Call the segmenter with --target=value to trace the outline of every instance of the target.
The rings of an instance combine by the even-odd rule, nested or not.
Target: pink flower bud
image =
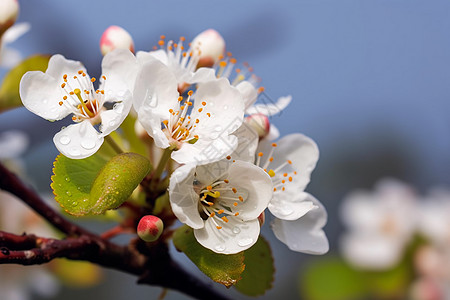
[[[161,219],[155,216],[151,215],[147,215],[143,217],[142,217],[138,225],[137,229],[137,233],[139,237],[143,240],[147,242],[151,242],[155,241],[159,238],[163,231],[163,223]]]
[[[264,224],[265,222],[265,213],[264,211],[258,216],[257,220],[258,218],[258,220],[261,228]]]
[[[115,49],[127,49],[134,52],[134,43],[132,38],[130,34],[126,30],[121,27],[117,26],[109,26],[104,32],[100,40],[100,49],[103,56]]]
[[[210,67],[219,60],[220,57],[224,54],[225,50],[225,42],[223,38],[215,29],[209,29],[204,31],[195,37],[191,44],[192,49],[200,51],[200,59],[197,67]]]
[[[17,0],[1,0],[0,3],[0,35],[1,35],[9,28],[14,24],[18,15],[19,11],[19,5]]]
[[[262,114],[254,114],[245,118],[245,124],[251,128],[258,134],[260,140],[261,139],[265,137],[269,134],[270,128],[270,122],[267,116]]]

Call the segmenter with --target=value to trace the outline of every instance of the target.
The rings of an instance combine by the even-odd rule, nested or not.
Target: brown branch
[[[58,229],[69,236],[78,235],[91,235],[91,233],[71,222],[65,219],[61,216],[49,206],[30,188],[24,185],[24,184],[19,178],[0,163],[0,189],[7,191],[19,198],[45,219]]]
[[[0,264],[15,264],[30,265],[46,263],[54,259],[63,257],[74,260],[85,260],[99,265],[135,275],[139,277],[138,283],[153,285],[176,290],[199,299],[207,299],[224,300],[228,298],[193,276],[182,268],[170,257],[166,243],[160,243],[155,245],[146,243],[138,239],[126,246],[120,246],[100,237],[65,219],[44,202],[34,191],[23,184],[20,179],[7,169],[0,162],[0,188],[11,193],[19,198],[45,219],[68,236],[66,239],[61,240],[41,238],[31,234],[15,235],[10,233],[0,232]]]

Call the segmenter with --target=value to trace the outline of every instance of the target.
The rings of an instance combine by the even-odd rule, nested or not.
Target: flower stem
[[[171,147],[165,149],[155,170],[153,174],[153,180],[159,180],[159,179],[169,160],[174,149]]]
[[[105,139],[108,143],[117,153],[118,154],[124,153],[124,152],[121,147],[117,144],[111,136],[107,135],[106,137],[105,135]]]

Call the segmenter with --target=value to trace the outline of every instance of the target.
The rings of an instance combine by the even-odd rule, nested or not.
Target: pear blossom
[[[326,224],[327,216],[324,206],[316,198],[304,191],[310,180],[310,175],[319,159],[319,151],[315,142],[302,134],[291,134],[280,139],[277,143],[261,142],[258,151],[256,164],[261,166],[271,177],[273,185],[273,197],[268,206],[269,210],[276,218],[271,225],[276,237],[294,251],[316,254],[322,254],[328,251],[328,241],[322,228]]]
[[[418,221],[418,229],[422,235],[428,239],[432,243],[436,245],[450,245],[450,190],[443,188],[435,188],[429,192],[419,204]]]
[[[116,49],[127,49],[134,53],[134,43],[132,38],[130,34],[126,30],[119,26],[114,26],[114,25],[107,28],[102,35],[100,41],[100,49],[103,56],[110,52]]]
[[[185,38],[181,37],[177,44],[171,40],[166,43],[165,36],[161,36],[159,43],[161,49],[148,52],[142,51],[137,52],[136,57],[139,63],[143,65],[145,63],[157,60],[166,65],[175,77],[179,88],[182,92],[188,85],[214,80],[215,78],[214,70],[210,68],[196,68],[200,58],[200,51],[190,46],[186,51],[184,46]]]
[[[59,120],[72,113],[72,119],[75,123],[63,129],[55,135],[53,141],[60,152],[69,158],[80,159],[87,157],[95,153],[101,146],[105,137],[118,128],[127,115],[132,105],[131,87],[136,71],[137,66],[134,55],[127,50],[118,49],[105,56],[102,63],[103,73],[100,79],[100,85],[98,89],[94,88],[95,78],[91,78],[87,73],[85,67],[79,62],[67,59],[60,55],[55,55],[51,57],[48,68],[45,73],[38,71],[27,72],[22,78],[20,85],[20,94],[23,104],[27,109],[43,118],[52,121]],[[113,109],[107,109],[106,103],[114,104]]]
[[[153,60],[143,64],[138,74],[134,91],[134,108],[138,114],[138,120],[154,140],[156,146],[165,149],[170,147],[175,150],[171,155],[174,160],[181,164],[194,162],[198,164],[204,164],[222,159],[231,153],[237,147],[237,138],[232,134],[242,125],[244,110],[242,98],[239,92],[224,79],[215,80],[199,84],[195,94],[191,90],[183,98],[178,91],[178,80],[168,67],[159,61]]]
[[[350,230],[340,240],[342,255],[353,265],[360,268],[375,270],[384,270],[393,267],[401,259],[404,249],[411,239],[416,228],[417,218],[417,198],[410,186],[392,179],[385,179],[377,184],[374,192],[362,191],[355,191],[346,197],[341,207],[341,218]]]
[[[174,213],[180,221],[194,229],[194,234],[198,242],[205,247],[217,253],[232,254],[248,249],[257,241],[260,230],[260,226],[258,218],[265,209],[272,196],[271,179],[263,170],[249,162],[240,161],[232,162],[226,160],[199,166],[191,164],[185,165],[175,170],[170,179],[169,192],[171,206]]]

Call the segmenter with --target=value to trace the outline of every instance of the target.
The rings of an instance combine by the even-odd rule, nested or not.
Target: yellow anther
[[[233,187],[232,189],[233,193],[237,193],[237,189]]]
[[[286,181],[284,180],[282,180],[283,185]]]
[[[282,191],[285,191],[285,187],[282,187]]]
[[[206,106],[206,102],[204,100],[201,104],[204,106]]]
[[[264,92],[265,88],[263,87],[259,87],[258,89],[258,93],[260,93]],[[250,72],[251,72],[251,71],[250,70]]]
[[[212,217],[211,218],[215,216],[215,212],[211,212],[210,216],[208,217]]]
[[[102,75],[104,76],[102,76],[103,80],[106,80],[106,76]]]
[[[63,100],[67,100],[67,96],[63,96]]]
[[[238,204],[237,202],[234,202],[233,205],[234,206],[236,207]]]
[[[227,63],[226,61],[222,61],[219,63],[220,67],[226,67]]]
[[[262,157],[263,155],[262,151],[261,153],[260,151],[258,154],[259,157]]]
[[[240,215],[239,214],[239,212],[237,212],[233,215],[236,216]]]
[[[216,212],[219,214],[223,214],[224,212],[224,210],[222,209]]]
[[[211,192],[210,192],[205,193],[209,196],[214,197],[212,198],[216,198],[220,197],[220,192],[218,191],[213,192],[215,193]]]
[[[292,178],[292,177],[289,177],[288,179],[291,183],[293,179]]]
[[[283,176],[286,177],[289,175],[286,173],[284,173]]]
[[[63,77],[64,80],[66,80],[68,76],[67,74],[64,74]]]
[[[179,40],[184,42],[185,41],[185,37],[183,36],[182,36],[179,38],[181,39]]]
[[[211,117],[211,115],[208,111],[208,113],[206,113],[208,117]]]
[[[91,79],[91,82],[95,82],[96,80],[95,76],[94,78],[93,76]]]
[[[230,63],[235,64],[236,64],[237,60],[235,58],[231,58],[230,61]]]
[[[165,35],[161,35],[160,38],[162,40],[164,40],[166,38]]]
[[[63,105],[63,101],[60,101],[59,104],[61,107]]]
[[[224,216],[221,218],[224,222],[228,223],[229,221],[226,216]]]
[[[83,70],[79,70],[78,73],[80,76],[83,72]]]
[[[216,228],[220,230],[221,229],[223,228],[220,226],[216,226]]]
[[[244,200],[242,196],[240,196],[238,197],[241,202],[245,201]]]
[[[64,83],[63,83],[61,84],[61,88],[63,88],[67,85]]]
[[[276,143],[272,143],[272,147],[277,147],[277,144]]]
[[[207,190],[210,191],[212,190],[212,186],[207,186]]]
[[[199,108],[198,111],[200,114],[202,112],[203,108]]]
[[[271,169],[268,171],[268,175],[271,177],[274,177],[276,175],[273,169]]]
[[[168,120],[164,120],[162,123],[166,125],[167,127],[168,125]]]
[[[273,162],[274,158],[272,157],[270,157],[269,160],[271,162]]]
[[[224,180],[225,183],[229,183],[229,180],[225,179]]]
[[[288,164],[292,164],[292,161],[291,160],[287,160]]]

